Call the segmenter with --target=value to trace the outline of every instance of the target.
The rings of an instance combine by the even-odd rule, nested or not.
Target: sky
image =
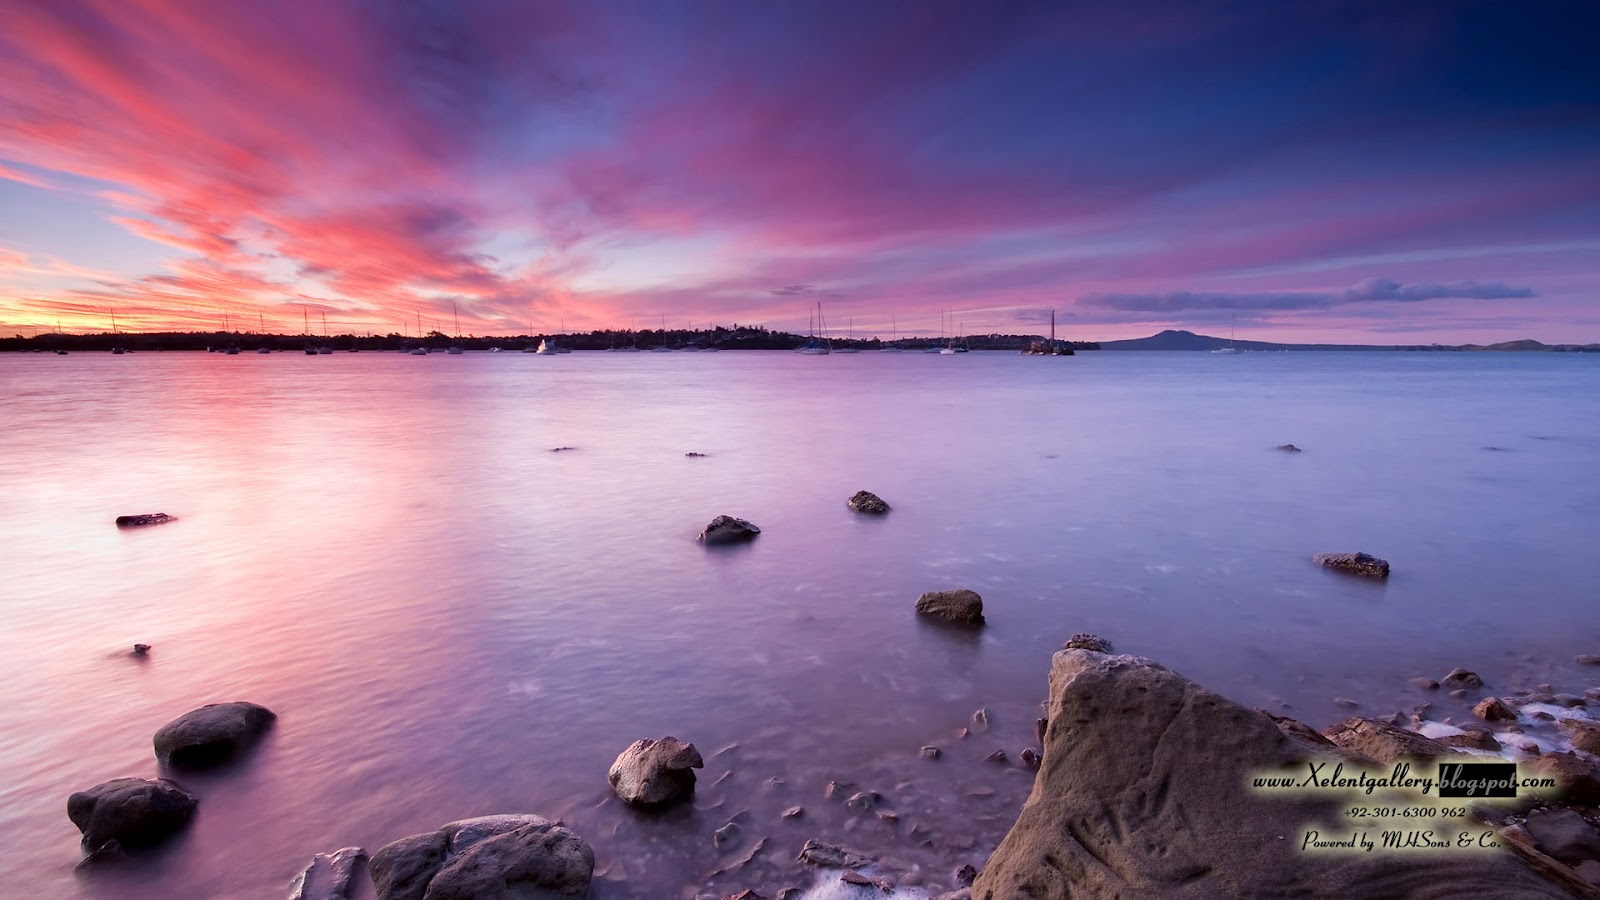
[[[1043,333],[1053,310],[1063,337],[1107,341],[1177,328],[1263,340],[1381,343],[1600,342],[1600,6],[1589,0],[1498,2],[893,2],[540,2],[523,0],[195,3],[184,0],[0,0],[0,334],[121,329],[298,331],[504,334],[743,324],[803,332],[818,302],[832,331],[869,335],[961,333]]]

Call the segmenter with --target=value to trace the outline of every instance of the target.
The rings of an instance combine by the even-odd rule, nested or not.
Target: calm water
[[[1103,353],[1048,360],[1004,354],[720,354],[433,355],[0,354],[0,610],[0,879],[38,897],[273,897],[316,851],[382,843],[470,815],[522,811],[565,817],[598,851],[597,898],[672,897],[768,836],[749,876],[712,882],[776,890],[806,837],[866,846],[925,869],[935,885],[959,862],[983,862],[1030,785],[1025,772],[979,762],[991,749],[1027,746],[1052,651],[1073,631],[1093,631],[1252,705],[1288,708],[1319,727],[1341,717],[1335,696],[1387,713],[1414,699],[1406,679],[1467,664],[1495,685],[1574,680],[1573,654],[1600,652],[1592,599],[1600,500],[1600,358],[1580,355]],[[75,876],[79,836],[65,816],[66,794],[115,776],[157,776],[149,738],[164,722],[196,706],[238,698],[264,703],[282,715],[266,744],[232,771],[179,779],[202,798],[196,825],[164,850],[120,872]],[[696,806],[664,818],[636,817],[607,799],[606,767],[634,738],[675,734],[708,756]],[[991,624],[977,639],[922,625],[910,610],[920,591],[963,586],[983,593]],[[821,799],[833,777],[882,790],[899,823],[850,816]],[[1394,577],[1373,584],[1317,569],[1312,552],[1360,549],[1391,559]],[[693,535],[719,512],[752,519],[764,533],[750,546],[708,552]],[[843,501],[865,487],[895,506],[881,521],[852,515]],[[119,532],[114,516],[158,510],[182,517],[171,526]],[[708,836],[737,813],[749,842],[723,853]],[[960,742],[952,734],[979,705],[993,712],[993,730]],[[916,758],[926,742],[950,751],[938,764]],[[778,822],[777,809],[805,804],[801,823]],[[147,661],[125,654],[136,640],[155,645]]]

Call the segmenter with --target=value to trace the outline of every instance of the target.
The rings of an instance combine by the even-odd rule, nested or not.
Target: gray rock
[[[264,707],[247,701],[208,705],[179,717],[161,728],[155,735],[153,741],[156,756],[163,766],[193,769],[204,768],[226,762],[251,746],[276,718],[276,714]]]
[[[1576,657],[1575,661],[1580,664],[1591,665],[1600,665],[1600,655],[1584,654]]]
[[[815,840],[807,840],[798,857],[798,861],[822,868],[855,868],[874,861],[872,857],[862,853]]]
[[[916,610],[919,614],[956,623],[970,625],[980,625],[984,623],[982,596],[973,591],[964,589],[930,592],[922,594],[916,602]]]
[[[919,755],[923,758],[933,760],[938,760],[942,755],[942,751],[938,746],[926,745],[920,748]]]
[[[1381,720],[1355,716],[1324,730],[1323,735],[1340,748],[1385,764],[1390,764],[1399,759],[1426,760],[1449,756],[1450,748],[1432,739]]]
[[[1442,680],[1443,686],[1453,689],[1475,689],[1484,686],[1482,678],[1475,673],[1458,667],[1445,676]]]
[[[879,515],[886,513],[890,510],[889,505],[875,494],[862,490],[853,495],[847,502],[848,507],[858,512]]]
[[[1104,653],[1113,653],[1113,648],[1111,642],[1094,634],[1084,633],[1078,633],[1071,636],[1064,645],[1064,649],[1081,649]]]
[[[1302,449],[1291,443],[1288,444],[1280,445],[1274,448],[1282,451],[1299,453],[1297,452],[1302,452]]]
[[[1542,852],[1569,865],[1575,865],[1585,860],[1600,860],[1600,831],[1577,811],[1570,809],[1538,809],[1529,813],[1524,826]]]
[[[83,791],[73,793],[68,800],[68,817],[83,834],[83,844],[94,851],[113,839],[129,849],[152,845],[183,829],[192,820],[198,801],[173,782],[163,779],[120,778],[105,782]]]
[[[177,517],[164,513],[125,515],[116,517],[115,524],[119,527],[139,527],[153,525],[164,524],[177,521]]]
[[[380,849],[372,856],[371,871],[379,900],[553,900],[587,898],[594,865],[593,849],[572,831],[534,815],[502,815],[453,822],[434,832],[403,838]]]
[[[1600,861],[1592,860],[1586,860],[1574,867],[1575,874],[1589,884],[1600,888]]]
[[[645,739],[634,742],[617,757],[608,773],[610,783],[617,795],[630,804],[651,807],[670,805],[692,796],[696,780],[694,769],[703,767],[703,760],[693,744],[681,742],[675,737],[668,736],[659,740]]]
[[[349,900],[354,895],[361,866],[367,859],[367,853],[360,847],[345,847],[331,854],[320,853],[315,855],[311,863],[296,878],[290,885],[289,900]]]
[[[986,900],[1079,900],[1090,897],[1163,898],[1263,897],[1332,898],[1561,897],[1563,893],[1526,870],[1509,854],[1416,854],[1312,853],[1301,850],[1308,829],[1331,838],[1350,829],[1341,812],[1349,798],[1333,794],[1255,791],[1244,773],[1277,771],[1305,774],[1308,762],[1348,763],[1336,750],[1286,734],[1268,717],[1240,706],[1148,660],[1065,649],[1054,655],[1050,681],[1050,720],[1043,765],[1017,821],[976,879],[971,895]]]
[[[719,515],[704,528],[697,538],[701,542],[709,545],[731,543],[752,539],[760,533],[760,529],[749,521],[725,515]]]
[[[1361,575],[1382,578],[1387,578],[1390,572],[1390,562],[1362,552],[1355,553],[1328,553],[1318,554],[1313,557],[1314,561],[1323,566]]]

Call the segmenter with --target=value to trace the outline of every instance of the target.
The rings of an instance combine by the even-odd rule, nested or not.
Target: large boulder
[[[1354,828],[1341,814],[1351,799],[1337,792],[1267,791],[1251,787],[1254,774],[1273,771],[1305,777],[1312,762],[1351,766],[1336,750],[1284,731],[1267,716],[1238,705],[1149,660],[1074,649],[1055,653],[1050,679],[1050,704],[1043,765],[1021,814],[972,886],[975,900],[1078,900],[1082,898],[1349,897],[1422,898],[1553,898],[1565,896],[1505,853],[1419,853],[1309,852],[1301,849],[1311,831],[1326,840],[1348,838]]]
[[[917,613],[934,618],[965,625],[984,625],[983,604],[981,596],[974,591],[963,589],[958,590],[927,592],[921,595],[916,602],[915,608]]]
[[[169,780],[157,779],[121,778],[105,782],[83,791],[73,793],[68,800],[68,817],[83,833],[83,845],[95,850],[113,839],[126,847],[134,848],[154,844],[183,829],[192,820],[198,800]]]
[[[760,533],[760,528],[747,520],[725,515],[719,515],[708,524],[696,538],[707,545],[733,543],[752,539]]]
[[[702,757],[692,743],[685,743],[669,735],[659,740],[645,739],[634,742],[617,757],[608,773],[609,782],[618,796],[628,803],[639,806],[657,807],[669,805],[692,796],[696,781],[694,769],[703,767]]]
[[[1383,578],[1387,578],[1390,572],[1390,562],[1362,552],[1354,553],[1328,553],[1318,554],[1313,557],[1314,561],[1323,566],[1361,575]]]
[[[886,514],[890,509],[889,505],[878,496],[866,490],[861,490],[848,499],[847,504],[851,510],[869,514]]]
[[[1542,852],[1569,865],[1576,865],[1586,860],[1600,860],[1600,831],[1577,811],[1570,809],[1537,809],[1528,814],[1524,826]]]
[[[542,817],[531,815],[500,815],[452,822],[435,832],[403,838],[379,849],[372,857],[370,866],[378,900],[553,900],[587,898],[594,865],[593,851],[587,843],[573,832]]]
[[[263,706],[243,701],[208,705],[179,717],[161,728],[152,739],[158,760],[165,766],[193,769],[210,767],[229,760],[252,745],[276,718],[276,714]]]

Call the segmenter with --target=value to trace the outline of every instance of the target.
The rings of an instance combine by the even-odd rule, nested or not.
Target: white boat
[[[256,352],[259,354],[269,354],[272,352],[270,348],[266,347],[260,347]]]
[[[410,355],[417,356],[426,356],[429,352],[427,348],[418,347],[409,351]]]
[[[815,316],[812,320],[812,333],[807,342],[795,351],[803,355],[827,355],[832,351],[824,339],[819,339],[815,333],[821,320],[822,314],[820,301],[818,302]]]
[[[850,343],[835,349],[834,352],[844,354],[852,354],[860,352],[859,348]],[[853,342],[853,317],[849,321],[847,341],[848,340]]]
[[[462,355],[464,352],[464,348],[453,345],[446,349],[447,355]]]
[[[1234,340],[1234,334],[1236,323],[1236,315],[1233,322],[1230,326],[1230,336],[1229,343],[1225,347],[1213,349],[1210,352],[1215,355],[1230,355],[1239,353],[1238,349],[1233,346]]]
[[[892,341],[887,345],[880,347],[879,352],[892,353],[896,353],[903,352],[898,343],[897,325],[893,316],[891,316],[891,320],[893,337]]]
[[[534,353],[541,355],[553,355],[558,352],[553,342],[549,339],[542,339]]]

